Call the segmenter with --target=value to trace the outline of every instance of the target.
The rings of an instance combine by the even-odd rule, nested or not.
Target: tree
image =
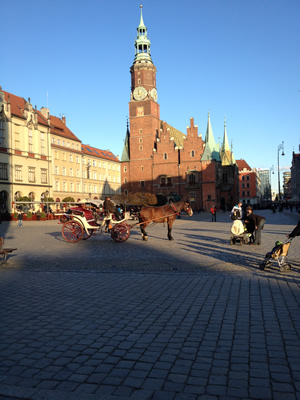
[[[136,193],[130,193],[128,197],[129,197],[129,203],[133,205],[142,206],[156,205],[157,203],[157,198],[155,194],[149,193],[138,192]]]
[[[67,203],[74,203],[75,202],[74,198],[69,196],[69,197],[64,198],[62,201],[62,202]]]

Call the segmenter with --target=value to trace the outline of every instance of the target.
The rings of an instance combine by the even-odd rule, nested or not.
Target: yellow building
[[[51,197],[57,202],[62,202],[65,197],[73,197],[76,202],[87,198],[98,199],[103,199],[106,194],[112,195],[121,193],[121,173],[119,159],[109,151],[98,149],[84,144],[66,127],[66,117],[60,118],[50,115],[49,109],[45,108],[38,110],[32,107],[30,101],[4,91],[0,88],[0,210],[11,212],[15,211],[16,202],[21,197],[29,197],[32,202],[30,206],[33,211],[37,211],[45,198]]]

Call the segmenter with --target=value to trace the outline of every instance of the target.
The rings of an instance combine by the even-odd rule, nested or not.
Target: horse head
[[[191,206],[189,202],[187,201],[185,201],[183,205],[183,210],[190,216],[194,215],[193,214],[193,211]]]

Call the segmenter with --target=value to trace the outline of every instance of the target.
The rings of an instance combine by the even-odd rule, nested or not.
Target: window
[[[65,193],[67,189],[67,185],[66,181],[63,181],[63,190]]]
[[[80,183],[77,182],[76,184],[76,188],[77,192],[80,192]]]
[[[59,174],[59,168],[60,167],[56,166],[54,168],[54,174],[57,175]]]
[[[144,170],[144,166],[141,166],[141,170],[143,173]]]
[[[136,110],[137,114],[135,114],[139,117],[140,116],[144,116],[144,107],[137,107],[137,112]]]
[[[80,170],[78,169],[76,169],[76,177],[80,177]]]
[[[102,168],[105,168],[106,166],[106,164],[103,160],[102,164]]]
[[[166,160],[168,159],[168,154],[166,153],[163,154],[163,159]]]
[[[94,160],[92,162],[93,167],[96,167],[97,166],[97,162],[98,161]]]
[[[42,132],[40,133],[41,143],[41,154],[44,155],[45,153],[45,136],[44,132]]]
[[[33,167],[28,167],[28,178],[29,182],[35,182],[35,168]]]
[[[5,137],[4,122],[1,118],[0,121],[0,144],[1,146],[5,146]]]
[[[51,140],[52,145],[53,144],[55,144],[55,139],[53,137]]]
[[[139,150],[142,151],[143,150],[143,146],[139,146]]]
[[[79,158],[79,156],[76,156],[76,163],[79,164],[80,163]]]
[[[69,156],[69,161],[72,162],[73,162],[73,156],[71,153]]]
[[[172,178],[171,177],[167,177],[167,186],[172,186]]]
[[[245,176],[242,176],[242,180],[245,180]]]
[[[191,173],[188,175],[188,182],[190,185],[194,185],[196,182],[196,178],[195,174]]]
[[[59,185],[59,181],[57,179],[55,182],[55,190],[58,191],[59,191],[60,187]]]
[[[62,170],[62,175],[65,176],[66,176],[66,167],[63,167]]]
[[[143,130],[141,129],[139,129],[139,133],[142,134],[143,132]]]
[[[57,139],[57,144],[60,145],[60,139]]]
[[[111,165],[112,164],[108,163],[108,169],[111,169]]]
[[[67,142],[67,147],[70,147],[70,142]]]
[[[139,143],[142,143],[143,141],[143,139],[141,138],[139,138]]]
[[[127,168],[128,167],[124,166],[124,172],[127,172]]]
[[[242,191],[242,195],[244,198],[245,195],[245,191]]]
[[[99,173],[99,178],[97,179],[101,180],[101,173]]]
[[[41,183],[43,184],[47,184],[47,169],[42,168],[41,171]]]
[[[247,191],[247,196],[250,196],[250,191]]]
[[[195,193],[191,192],[190,194],[189,192],[189,201],[192,202],[196,201],[196,197]]]
[[[55,150],[54,157],[55,159],[59,159],[59,153],[56,151]]]
[[[70,175],[72,178],[73,174],[73,168],[70,168],[69,172],[70,170]]]
[[[15,148],[16,150],[20,150],[20,136],[19,132],[15,132]]]
[[[242,188],[246,187],[245,186],[244,182],[243,184],[242,182]]]
[[[70,182],[70,192],[74,192],[74,183],[72,182]]]
[[[33,151],[33,136],[32,129],[30,128],[28,128],[28,151],[31,152]]]
[[[191,152],[191,157],[194,158],[195,156],[195,151],[193,149]]]
[[[65,141],[63,139],[62,143],[62,146],[65,146]]]
[[[127,178],[125,176],[124,181],[125,185],[127,182]]]
[[[251,179],[250,178],[248,174],[247,176],[247,180]]]
[[[93,193],[97,193],[97,185],[93,185]]]
[[[141,181],[140,182],[140,187],[143,188],[145,187],[145,181],[143,180]]]
[[[0,163],[0,179],[3,180],[8,180],[8,164],[6,163]]]
[[[93,179],[96,180],[97,180],[97,172],[94,171],[93,174]]]

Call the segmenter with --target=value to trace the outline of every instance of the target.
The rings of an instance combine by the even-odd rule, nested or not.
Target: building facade
[[[249,205],[253,205],[259,203],[260,194],[259,185],[260,187],[259,177],[257,171],[251,168],[245,160],[241,159],[236,161],[239,169],[239,181],[240,201],[244,204]]]
[[[65,117],[60,118],[50,115],[49,109],[45,108],[38,110],[32,106],[31,101],[4,91],[0,87],[0,208],[2,212],[14,212],[17,200],[23,197],[28,197],[32,203],[32,209],[36,210],[39,206],[35,204],[43,201],[51,196],[55,201],[60,202],[67,197],[72,197],[76,202],[85,198],[100,199],[106,194],[120,194],[121,176],[119,159],[110,152],[102,150],[84,144],[67,128]]]
[[[209,114],[205,141],[198,132],[198,127],[191,118],[186,134],[181,132],[160,118],[160,108],[156,83],[156,68],[152,61],[150,49],[150,41],[147,35],[147,29],[144,23],[141,6],[140,21],[135,42],[135,56],[133,64],[130,69],[131,77],[131,99],[129,103],[129,119],[121,161],[122,175],[122,191],[125,195],[131,192],[147,192],[175,199],[187,199],[192,203],[193,207],[207,210],[215,204],[218,208],[230,209],[238,198],[238,170],[227,139],[226,124],[224,126],[223,143],[221,147],[215,142]]]

